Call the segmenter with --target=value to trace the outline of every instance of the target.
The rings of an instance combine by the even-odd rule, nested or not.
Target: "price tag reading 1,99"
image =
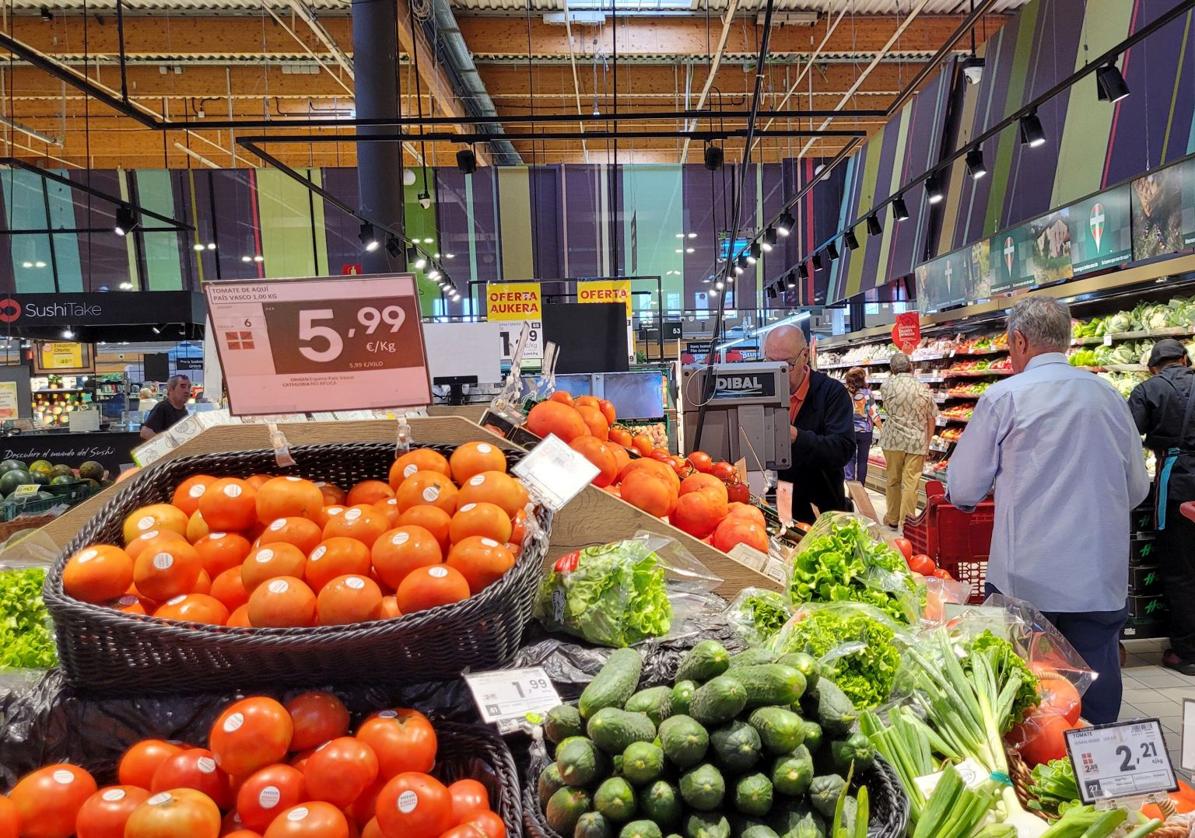
[[[1177,790],[1176,777],[1168,755],[1160,720],[1145,719],[1065,731],[1066,745],[1075,771],[1078,788],[1082,802],[1088,803],[1133,797],[1140,797]]]
[[[530,714],[543,713],[560,704],[559,695],[542,667],[529,667],[520,669],[500,670],[477,673],[469,673],[464,676],[484,722],[499,724],[501,731],[524,719]]]

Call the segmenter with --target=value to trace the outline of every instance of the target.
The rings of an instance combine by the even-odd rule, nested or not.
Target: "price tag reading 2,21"
[[[324,279],[205,283],[205,288],[215,340],[228,387],[231,412],[238,415],[355,410],[424,405],[431,397],[414,279],[408,275]]]
[[[1086,803],[1145,796],[1178,790],[1175,774],[1169,758],[1160,721],[1156,719],[1143,719],[1065,731],[1066,744],[1075,772],[1080,798]]]

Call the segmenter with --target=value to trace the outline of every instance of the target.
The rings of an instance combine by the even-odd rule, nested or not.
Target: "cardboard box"
[[[1166,606],[1164,598],[1159,593],[1150,595],[1129,595],[1127,604],[1130,622],[1139,622],[1149,620],[1163,620],[1166,612]]]
[[[1161,578],[1158,568],[1152,565],[1142,566],[1130,566],[1128,588],[1130,595],[1138,595],[1159,593],[1161,589]]]
[[[1153,536],[1134,535],[1130,542],[1130,566],[1151,566],[1156,565],[1158,561],[1156,557],[1157,546]]]

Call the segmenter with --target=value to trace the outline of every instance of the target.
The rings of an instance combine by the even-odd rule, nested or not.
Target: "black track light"
[[[1019,131],[1021,144],[1031,147],[1037,147],[1045,143],[1046,139],[1045,133],[1041,121],[1034,110],[1020,118]]]
[[[372,252],[377,250],[381,243],[376,236],[373,224],[367,221],[361,224],[359,232],[359,238],[366,252]]]
[[[127,235],[136,225],[136,217],[131,207],[124,205],[119,205],[116,211],[113,230],[115,234],[122,237]]]
[[[965,157],[965,162],[967,169],[973,180],[978,180],[987,175],[987,170],[984,161],[981,149],[977,147],[969,150]]]
[[[859,246],[859,242],[853,230],[848,230],[844,236],[844,243],[849,250],[856,250]]]
[[[801,262],[798,266],[797,272],[800,279],[804,280],[808,278],[808,269],[805,263]]]
[[[747,258],[744,254],[740,254],[735,261],[734,268],[735,275],[740,275],[744,273],[748,264]]]
[[[756,264],[761,255],[761,248],[759,242],[752,242],[747,252],[747,262],[752,265]]]
[[[724,155],[722,148],[713,144],[707,144],[704,149],[704,164],[707,169],[711,171],[716,171],[723,165]]]
[[[785,275],[786,289],[792,289],[796,287],[795,278],[794,272],[791,271]]]
[[[777,241],[777,230],[773,227],[768,227],[764,233],[761,242],[761,249],[765,252],[771,252]]]
[[[390,256],[396,259],[400,257],[403,253],[401,243],[395,236],[391,235],[387,237],[386,246]]]
[[[778,296],[776,287],[773,285],[769,285],[767,288],[767,295],[770,300],[775,300]]]
[[[812,258],[813,267],[815,272],[823,270],[824,264],[820,252],[815,252]]]
[[[1114,62],[1097,68],[1096,73],[1098,100],[1114,103],[1128,96],[1130,91],[1121,72]]]
[[[426,267],[427,263],[426,259],[414,245],[407,247],[407,265],[417,270],[421,270]]]
[[[786,209],[781,215],[775,226],[778,234],[783,237],[787,237],[791,232],[795,222],[791,213]]]
[[[880,235],[883,231],[881,223],[875,213],[868,216],[866,222],[867,230],[870,236],[875,236]]]
[[[894,220],[899,222],[907,220],[910,217],[908,209],[903,197],[899,195],[892,200],[892,210]]]
[[[930,204],[936,204],[942,201],[944,197],[937,175],[932,174],[925,180],[925,190],[927,199]]]
[[[826,245],[825,251],[831,261],[837,260],[839,258],[840,254],[836,244],[832,241]]]
[[[477,167],[477,161],[475,153],[469,147],[456,152],[456,160],[457,168],[464,174],[468,175],[474,173]]]

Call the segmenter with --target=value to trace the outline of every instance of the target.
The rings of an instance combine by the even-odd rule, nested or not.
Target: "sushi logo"
[[[7,323],[12,323],[20,318],[22,311],[22,307],[20,303],[10,297],[0,300],[0,322]]]
[[[1007,274],[1011,277],[1013,273],[1013,266],[1015,251],[1015,246],[1012,237],[1009,236],[1005,239],[1003,251],[1004,258]]]
[[[1097,253],[1100,251],[1104,229],[1105,219],[1104,205],[1097,201],[1092,207],[1089,221],[1089,225],[1095,244]]]

